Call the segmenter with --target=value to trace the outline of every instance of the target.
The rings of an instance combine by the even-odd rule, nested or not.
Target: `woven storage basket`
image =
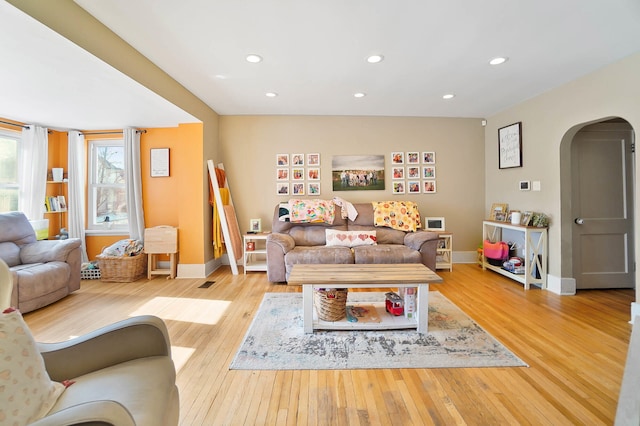
[[[348,289],[314,289],[314,303],[319,320],[328,321],[332,322],[340,320],[346,317],[346,304],[348,292]]]
[[[147,261],[147,254],[140,254],[135,256],[112,256],[96,255],[98,262],[102,281],[113,282],[132,282],[138,280],[146,275]]]

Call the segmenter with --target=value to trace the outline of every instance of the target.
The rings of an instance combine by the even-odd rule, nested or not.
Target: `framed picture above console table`
[[[517,225],[505,222],[493,221],[483,221],[483,240],[490,240],[491,242],[502,241],[513,241],[522,243],[523,245],[519,247],[519,251],[518,255],[522,257],[524,261],[524,270],[522,274],[517,274],[509,271],[499,266],[491,265],[487,260],[485,255],[482,259],[482,267],[499,273],[523,284],[525,290],[529,290],[531,284],[538,286],[545,290],[547,286],[547,264],[548,242],[548,228]]]

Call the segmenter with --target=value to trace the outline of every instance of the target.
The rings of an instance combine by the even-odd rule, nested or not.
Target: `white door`
[[[572,213],[574,220],[572,233],[573,273],[577,289],[635,288],[634,272],[633,211],[633,132],[627,124],[628,130],[623,130],[618,123],[591,125],[577,133],[571,146],[572,188]]]

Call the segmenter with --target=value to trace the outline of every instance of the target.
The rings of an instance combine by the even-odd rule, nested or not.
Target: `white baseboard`
[[[561,295],[576,295],[576,282],[574,278],[564,278],[558,277],[548,274],[547,277],[547,290],[554,293]]]
[[[640,316],[640,303],[634,302],[632,302],[631,305],[631,319],[629,322],[629,323],[634,324],[634,319],[635,321],[636,316]]]

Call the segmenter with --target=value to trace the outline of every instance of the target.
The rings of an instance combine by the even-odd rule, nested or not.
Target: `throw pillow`
[[[0,424],[24,425],[29,424],[45,416],[53,406],[66,387],[62,384],[51,381],[45,368],[44,361],[30,332],[19,311],[9,308],[0,315]]]
[[[376,231],[343,231],[330,229],[326,229],[326,246],[335,246],[354,247],[366,245],[376,245],[377,243]]]
[[[278,209],[279,207],[278,220],[284,222],[289,222],[290,220],[290,214],[289,207],[288,203],[280,203]]]

